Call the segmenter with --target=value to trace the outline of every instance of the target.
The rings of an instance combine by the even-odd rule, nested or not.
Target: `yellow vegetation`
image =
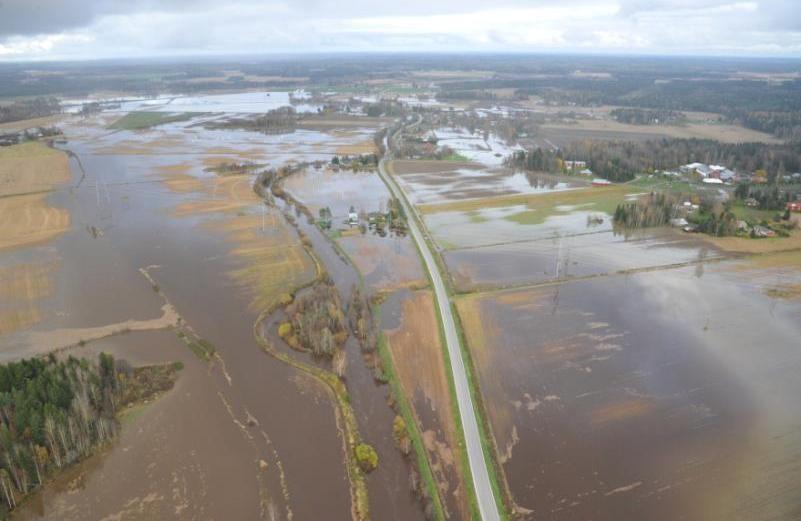
[[[65,153],[50,148],[40,142],[30,142],[19,145],[0,148],[0,250],[36,244],[49,240],[68,229],[70,224],[69,214],[66,210],[50,207],[46,203],[47,192],[70,179],[68,159]]]

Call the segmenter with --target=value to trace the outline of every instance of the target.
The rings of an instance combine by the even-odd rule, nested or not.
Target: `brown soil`
[[[451,402],[442,345],[439,336],[439,328],[431,292],[427,290],[413,292],[403,303],[402,322],[399,328],[387,332],[386,337],[393,361],[402,386],[414,407],[418,425],[422,423],[420,417],[426,412],[419,409],[424,405],[413,399],[420,392],[436,418],[436,425],[445,430],[432,430],[423,425],[423,437],[437,482],[443,495],[450,494],[454,495],[463,517],[467,517],[466,495],[460,493],[464,484],[451,482],[458,474],[458,459],[453,456],[458,445],[453,423],[454,413]]]

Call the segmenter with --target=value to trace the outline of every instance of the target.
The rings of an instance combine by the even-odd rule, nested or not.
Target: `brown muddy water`
[[[368,482],[371,504],[380,506],[381,511],[372,513],[374,519],[420,519],[423,515],[421,505],[411,492],[408,464],[394,442],[392,428],[395,414],[389,405],[389,387],[375,382],[373,370],[362,355],[358,341],[351,334],[345,345],[347,360],[345,379],[363,439],[374,447],[379,457],[379,467],[371,473]],[[310,223],[301,215],[297,220],[299,227],[312,243],[315,252],[324,264],[339,292],[343,305],[347,305],[352,291],[359,283],[359,274],[349,258],[342,256],[333,243],[315,224]],[[325,186],[318,183],[312,183],[296,189],[296,195],[301,201],[315,197],[314,187]],[[374,174],[358,174],[363,182],[370,182],[367,176],[378,177]],[[280,340],[273,326],[271,336],[277,344]],[[402,239],[389,237],[381,238],[376,236],[375,240],[392,241]],[[310,357],[305,357],[307,362],[320,363]]]
[[[162,317],[164,302],[138,270],[147,267],[163,293],[190,327],[215,346],[219,358],[210,364],[201,363],[171,330],[136,332],[89,342],[84,349],[106,349],[132,361],[184,360],[186,367],[175,389],[129,419],[119,442],[38,495],[20,515],[22,519],[153,518],[254,519],[275,515],[277,519],[350,519],[351,511],[349,488],[344,466],[343,447],[331,401],[319,385],[262,352],[252,334],[257,312],[250,309],[251,296],[229,276],[244,262],[230,253],[238,244],[200,224],[214,216],[174,216],[177,205],[196,200],[195,194],[170,191],[161,181],[160,167],[190,163],[192,174],[202,176],[204,150],[139,154],[113,153],[108,149],[123,140],[140,142],[151,139],[149,133],[110,133],[81,127],[72,131],[92,141],[88,142],[72,137],[67,147],[81,159],[72,161],[73,182],[50,197],[51,205],[70,209],[72,229],[46,246],[0,254],[0,266],[45,260],[52,261],[51,290],[36,301],[41,319],[31,327],[0,337],[0,359],[9,360],[41,353],[48,348],[47,333],[62,329],[96,327]],[[381,390],[356,369],[362,363],[354,353],[348,378],[363,437],[378,448],[381,459],[379,470],[368,478],[373,516],[377,519],[414,519],[423,515],[407,489],[408,470],[391,443],[392,415]],[[283,158],[292,151],[274,150],[272,139],[265,139],[259,157]]]
[[[755,278],[727,263],[618,276],[608,276],[532,289],[461,297],[458,306],[478,371],[487,410],[511,492],[525,519],[582,520],[779,520],[799,519],[801,505],[798,478],[801,467],[801,409],[797,397],[801,391],[801,305],[798,301],[770,299]]]

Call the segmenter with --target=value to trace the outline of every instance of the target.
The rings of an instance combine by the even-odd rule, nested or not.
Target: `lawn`
[[[772,221],[777,214],[781,216],[784,212],[780,210],[761,210],[757,208],[752,208],[748,207],[743,204],[738,202],[732,206],[732,210],[738,219],[745,220],[745,221],[758,223],[764,221]]]

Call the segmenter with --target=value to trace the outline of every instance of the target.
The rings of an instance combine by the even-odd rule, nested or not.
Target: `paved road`
[[[450,359],[458,406],[461,418],[469,463],[481,518],[484,521],[499,521],[500,517],[488,473],[488,463],[484,458],[476,415],[470,391],[465,367],[460,346],[460,341],[454,321],[450,301],[437,264],[415,218],[415,212],[409,203],[405,194],[386,170],[386,159],[382,159],[379,165],[379,174],[395,197],[400,200],[406,213],[411,236],[418,246],[427,270],[431,277],[443,325],[446,343]]]

